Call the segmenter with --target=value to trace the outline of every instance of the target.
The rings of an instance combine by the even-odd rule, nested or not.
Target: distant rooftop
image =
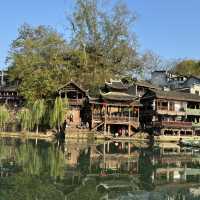
[[[132,84],[135,84],[139,86],[141,86],[146,88],[155,89],[159,89],[157,90],[161,89],[161,88],[153,84],[148,81],[142,80],[137,80]]]

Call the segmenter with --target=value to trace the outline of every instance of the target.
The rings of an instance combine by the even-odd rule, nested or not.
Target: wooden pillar
[[[136,96],[138,96],[137,84],[136,86],[135,84],[136,88],[135,87],[136,91]]]
[[[128,128],[128,136],[130,137],[131,128],[130,123],[130,118],[131,120],[130,115],[130,106],[129,109],[129,115]]]
[[[91,128],[93,129],[94,128],[93,115],[94,109],[94,105],[92,103],[91,108]]]
[[[131,154],[130,149],[131,149],[130,142],[128,144],[128,172],[130,169],[130,152]]]
[[[168,112],[170,109],[170,103],[169,100],[167,106],[168,104]]]
[[[131,145],[129,141],[128,143],[128,154],[130,157],[131,149]]]
[[[104,121],[104,133],[105,135],[107,131],[106,131],[107,117],[107,104],[105,107],[105,114],[104,118],[105,116]]]
[[[108,134],[110,134],[110,123],[108,126]]]
[[[106,157],[105,159],[106,153],[106,143],[104,141],[103,150],[103,164],[104,168],[106,168],[106,164],[105,161]]]
[[[108,140],[107,145],[107,152],[109,153],[110,146],[109,148],[110,145],[110,142]]]
[[[128,135],[130,138],[131,131],[131,127],[129,122],[128,129]]]

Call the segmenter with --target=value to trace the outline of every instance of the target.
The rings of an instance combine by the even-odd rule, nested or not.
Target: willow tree
[[[56,127],[57,126],[59,133],[60,131],[61,124],[64,122],[65,109],[65,105],[61,97],[60,96],[56,98],[54,104],[53,113],[52,111],[50,123],[52,127]]]
[[[39,124],[40,124],[45,113],[45,103],[44,99],[39,99],[35,101],[33,105],[32,111],[32,115],[33,123],[36,127],[36,132],[38,135],[38,130]]]
[[[22,108],[17,114],[17,118],[21,126],[21,130],[26,131],[30,131],[33,127],[32,113],[30,109],[26,108]]]
[[[8,122],[10,118],[10,114],[6,106],[5,105],[1,105],[3,106],[0,106],[0,125],[1,131],[5,130],[5,126],[7,122]]]

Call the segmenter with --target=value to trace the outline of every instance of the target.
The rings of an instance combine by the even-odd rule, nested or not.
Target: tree
[[[64,57],[67,53],[67,45],[65,41],[62,36],[53,29],[49,27],[42,26],[34,27],[25,24],[20,27],[17,39],[12,42],[10,52],[7,61],[9,64],[9,75],[10,79],[16,83],[19,87],[20,92],[25,98],[29,102],[33,102],[38,99],[46,98],[50,98],[56,91],[58,87],[67,82],[67,80],[71,78],[71,71],[67,61]]]
[[[8,122],[10,118],[10,114],[6,106],[5,105],[1,105],[3,106],[0,106],[0,125],[1,131],[5,130],[5,126],[7,122]]]
[[[134,13],[129,11],[126,5],[119,2],[114,5],[111,9],[105,8],[105,3],[102,9],[102,1],[92,0],[76,0],[74,12],[68,18],[71,24],[72,36],[71,44],[73,48],[81,52],[82,59],[84,60],[83,64],[81,68],[82,73],[78,76],[79,80],[93,88],[94,84],[98,85],[111,77],[117,77],[122,76],[136,67],[137,55],[136,47],[137,41],[133,31],[133,27],[136,17]]]
[[[33,122],[36,126],[36,133],[38,133],[38,128],[41,121],[45,113],[45,103],[44,99],[39,99],[35,101],[33,105],[32,111],[33,117]]]
[[[50,123],[52,127],[56,127],[57,125],[58,131],[59,133],[60,131],[61,124],[64,122],[64,117],[66,108],[68,107],[68,103],[64,103],[61,97],[60,96],[56,98],[54,104],[53,113],[52,111],[51,119]]]
[[[101,0],[75,0],[75,7],[68,18],[70,23],[68,29],[73,37],[68,37],[67,41],[55,30],[49,27],[41,26],[35,27],[25,24],[19,28],[18,37],[12,42],[10,52],[7,60],[9,64],[9,78],[16,83],[22,96],[29,102],[34,102],[38,99],[45,99],[50,100],[55,97],[58,88],[67,82],[71,79],[77,82],[90,91],[98,91],[98,86],[111,78],[120,78],[126,75],[130,75],[138,68],[145,65],[137,51],[137,40],[133,30],[136,19],[136,15],[128,9],[126,5],[120,2],[112,3],[108,6]],[[69,32],[66,34],[69,36]]]
[[[33,127],[32,113],[30,109],[24,107],[24,108],[21,109],[17,114],[17,118],[18,120],[21,125],[21,129],[24,131],[30,131]]]
[[[192,75],[199,76],[200,74],[200,61],[192,60],[184,60],[179,62],[178,62],[174,68],[173,67],[173,71],[181,75]]]

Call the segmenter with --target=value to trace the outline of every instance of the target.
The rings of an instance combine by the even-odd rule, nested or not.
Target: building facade
[[[158,133],[176,135],[180,134],[184,135],[191,135],[198,131],[199,125],[200,97],[194,94],[183,93],[179,92],[172,91],[150,90],[141,98],[141,104],[143,105],[141,108],[141,115],[140,120],[141,126],[145,129],[151,129]]]

